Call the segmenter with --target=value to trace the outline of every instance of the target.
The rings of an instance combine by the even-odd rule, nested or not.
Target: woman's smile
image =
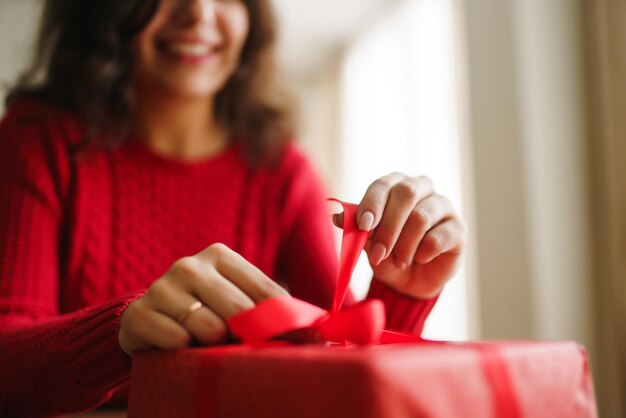
[[[222,41],[216,41],[206,40],[196,37],[174,37],[157,41],[157,49],[165,57],[189,64],[202,64],[216,59],[224,49]]]
[[[159,91],[166,92],[168,97],[211,98],[222,88],[239,65],[240,54],[248,34],[249,22],[247,9],[243,2],[220,2],[196,0],[161,2],[150,22],[136,38],[134,44],[135,81],[140,88],[152,92]]]

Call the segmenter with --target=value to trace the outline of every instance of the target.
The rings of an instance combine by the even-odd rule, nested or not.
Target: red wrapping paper
[[[255,347],[239,346],[187,349],[175,351],[146,351],[138,354],[133,361],[129,418],[165,418],[169,417],[210,418],[214,417],[269,418],[305,417],[316,418],[376,417],[383,418],[477,417],[484,418],[497,417],[510,418],[510,413],[497,406],[503,395],[485,368],[482,348],[495,348],[505,362],[520,417],[580,418],[597,416],[591,380],[584,351],[574,343],[512,343],[451,344],[395,344],[379,346],[283,346]]]
[[[328,312],[295,298],[284,297],[267,300],[228,321],[231,331],[247,345],[179,350],[170,352],[150,351],[135,353],[131,381],[129,418],[158,417],[441,417],[597,417],[593,387],[584,349],[573,343],[494,342],[474,343],[446,343],[425,341],[416,336],[384,330],[384,308],[380,301],[366,301],[340,312],[355,263],[367,237],[354,223],[356,206],[344,204],[344,230],[336,292],[332,310]],[[330,347],[322,345],[295,346],[268,340],[287,331],[313,327],[323,338],[336,344]],[[352,344],[379,344],[385,345],[356,346]]]

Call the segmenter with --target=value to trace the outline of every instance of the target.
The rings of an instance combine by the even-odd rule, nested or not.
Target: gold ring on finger
[[[188,317],[193,313],[202,307],[204,305],[199,301],[195,301],[182,313],[176,318],[179,323],[183,324]]]

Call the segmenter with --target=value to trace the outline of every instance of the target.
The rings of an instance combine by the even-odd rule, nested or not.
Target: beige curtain
[[[586,10],[588,84],[589,88],[589,148],[592,159],[592,175],[594,226],[596,324],[598,348],[597,363],[594,368],[600,416],[612,418],[626,417],[626,0],[581,0],[585,4]]]

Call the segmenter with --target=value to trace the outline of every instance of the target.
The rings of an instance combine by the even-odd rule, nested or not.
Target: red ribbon
[[[340,310],[349,287],[350,280],[359,256],[367,240],[368,232],[359,230],[356,224],[356,205],[332,199],[342,204],[344,211],[344,221],[342,242],[336,288],[330,313],[298,298],[287,296],[268,299],[259,303],[253,308],[229,319],[228,324],[231,332],[245,343],[256,344],[295,330],[306,328],[315,328],[325,340],[336,343],[372,344],[381,342],[385,324],[385,312],[383,303],[379,300],[366,300],[340,312]],[[400,342],[399,339],[415,341],[420,338],[413,336],[398,337],[396,333],[391,333],[383,338],[385,342]]]

